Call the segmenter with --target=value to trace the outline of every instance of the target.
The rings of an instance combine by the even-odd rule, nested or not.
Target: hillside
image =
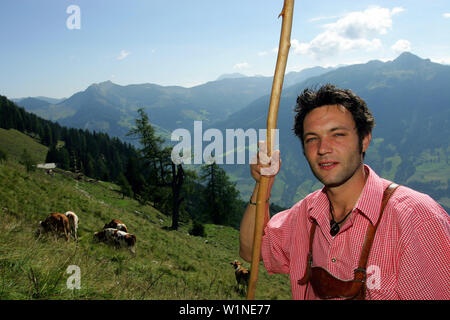
[[[117,186],[106,182],[91,183],[75,180],[64,175],[57,174],[52,177],[41,171],[27,173],[23,166],[10,159],[0,163],[0,299],[208,299],[245,299],[244,295],[235,289],[234,271],[229,263],[238,258],[238,231],[229,227],[214,225],[205,225],[206,237],[195,237],[188,234],[190,224],[185,217],[179,231],[169,231],[164,228],[170,225],[169,218],[150,206],[144,206],[128,198],[122,199]],[[64,212],[69,210],[76,212],[80,219],[78,247],[74,241],[56,240],[51,237],[35,239],[38,221],[42,220],[51,212]],[[118,218],[126,223],[130,232],[137,236],[137,248],[135,257],[125,249],[119,250],[93,242],[93,233],[100,230],[111,218]],[[265,269],[261,266],[256,299],[290,299],[290,287],[287,275],[274,275],[269,277]],[[81,289],[72,291],[66,288],[67,277],[66,270],[69,265],[78,265],[81,271]]]
[[[9,157],[16,160],[20,160],[25,149],[29,152],[32,158],[35,163],[44,163],[47,155],[48,149],[47,147],[42,145],[37,142],[32,138],[14,129],[6,130],[0,127],[0,150],[1,150],[7,153]]]

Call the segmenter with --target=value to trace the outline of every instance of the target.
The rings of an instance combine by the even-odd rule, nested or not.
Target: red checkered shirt
[[[450,218],[446,211],[430,197],[401,185],[389,200],[376,233],[367,264],[366,299],[450,299]],[[293,299],[317,299],[311,285],[299,285],[298,281],[305,274],[307,254],[309,250],[309,232],[314,218],[318,223],[313,242],[313,265],[325,268],[334,276],[343,280],[353,279],[353,270],[357,268],[361,251],[369,222],[375,224],[378,219],[384,190],[391,182],[381,178],[366,164],[365,169],[369,175],[359,199],[350,216],[335,237],[330,236],[329,201],[324,188],[312,193],[289,209],[281,212],[272,217],[264,231],[261,253],[265,266],[269,273],[289,273]]]

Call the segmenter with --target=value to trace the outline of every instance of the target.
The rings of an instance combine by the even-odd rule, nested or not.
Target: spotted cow
[[[65,214],[66,216],[69,220],[69,230],[71,235],[78,241],[78,237],[77,232],[79,219],[77,215],[73,212],[72,211],[67,211]]]
[[[125,247],[129,249],[133,253],[135,253],[136,245],[136,236],[132,234],[113,228],[106,228],[94,234],[94,240],[98,242],[103,242],[115,246],[116,248]]]
[[[103,229],[109,228],[113,228],[121,231],[128,232],[128,230],[125,224],[119,220],[117,219],[112,219],[110,222],[104,225]]]
[[[54,234],[60,236],[64,236],[69,241],[69,235],[70,231],[69,226],[69,219],[64,214],[58,213],[52,213],[43,221],[39,221],[39,229],[38,234],[44,234],[50,232]]]

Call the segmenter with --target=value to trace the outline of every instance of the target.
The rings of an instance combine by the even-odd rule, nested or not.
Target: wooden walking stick
[[[290,40],[292,24],[294,4],[294,0],[284,0],[284,5],[282,11],[279,16],[282,16],[282,26],[277,60],[275,72],[273,80],[269,110],[267,121],[267,151],[269,158],[272,154],[274,145],[275,131],[277,124],[278,109],[279,105],[284,77],[287,61],[290,45]],[[252,253],[251,271],[249,285],[247,293],[247,299],[252,300],[254,299],[256,284],[258,276],[259,268],[261,245],[264,222],[265,209],[267,197],[267,190],[269,182],[269,178],[265,176],[261,175],[257,199],[254,237]]]

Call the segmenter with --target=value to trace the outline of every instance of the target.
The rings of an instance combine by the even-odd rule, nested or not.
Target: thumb
[[[280,162],[280,150],[277,150],[273,152],[272,157],[272,162]]]
[[[278,150],[276,150],[273,154],[270,160],[270,166],[261,168],[261,174],[265,176],[273,176],[277,174],[279,170],[280,166],[280,151]]]

